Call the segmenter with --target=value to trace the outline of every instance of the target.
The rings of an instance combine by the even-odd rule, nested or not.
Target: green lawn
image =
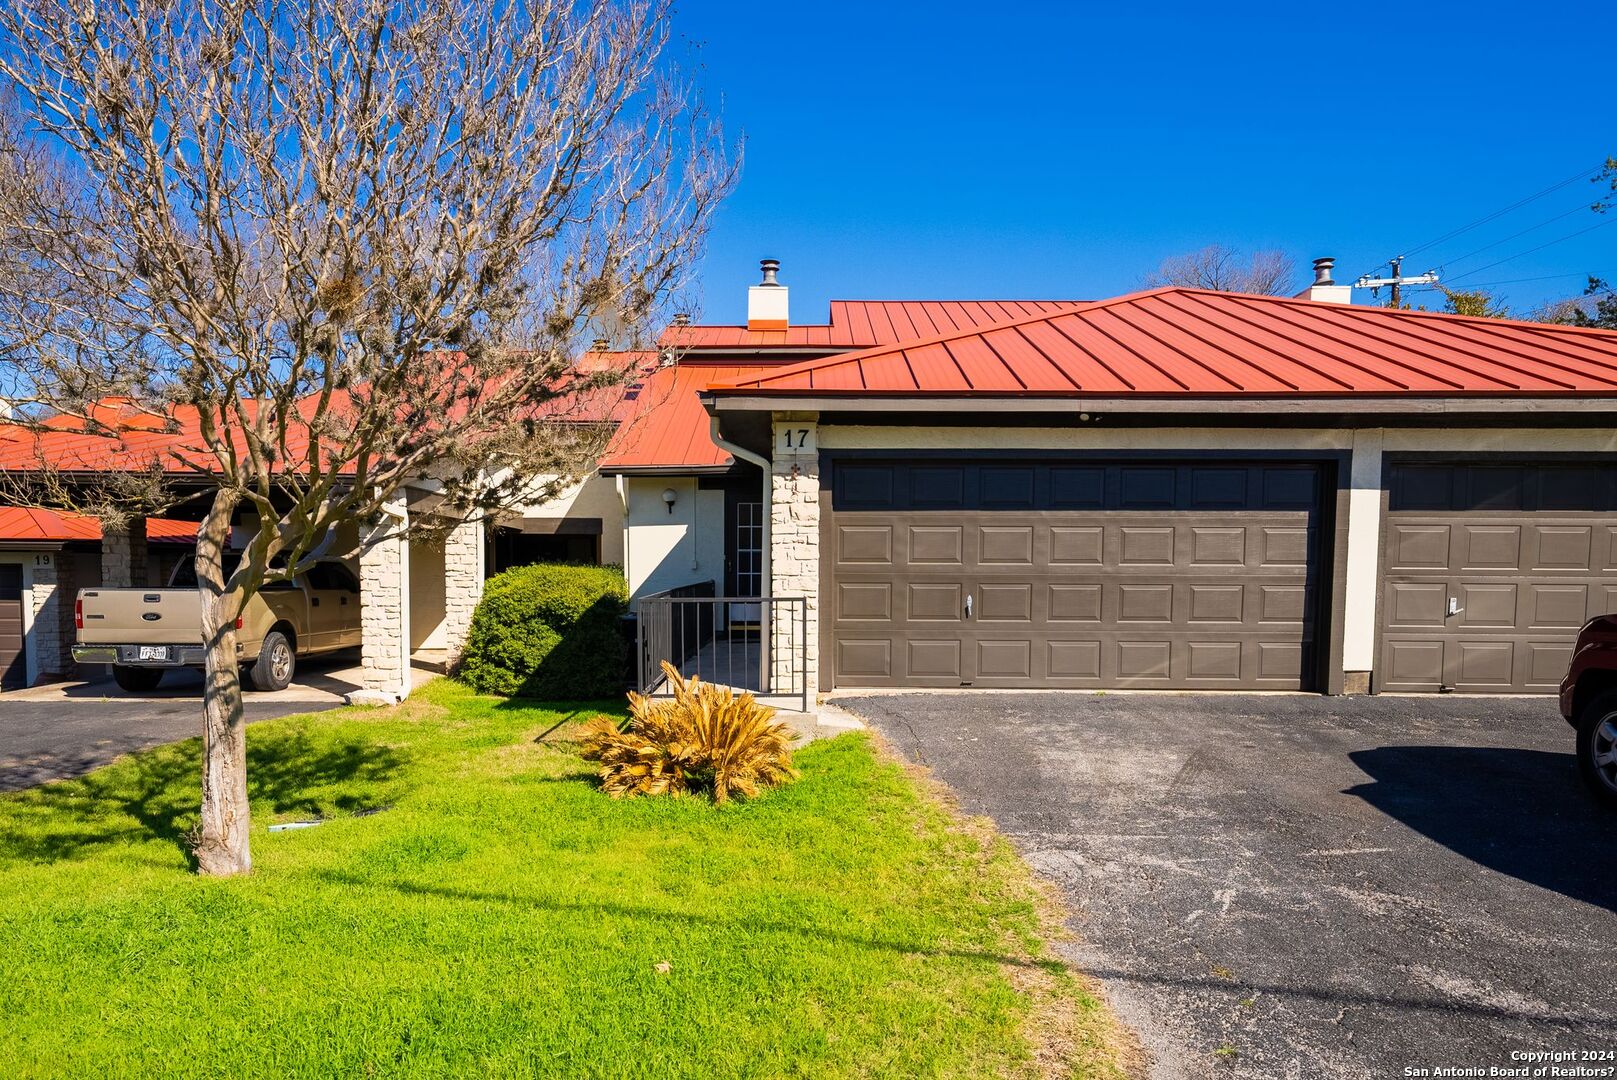
[[[580,712],[481,697],[442,679],[398,709],[351,709],[251,726],[255,872],[247,879],[208,882],[190,874],[183,841],[196,816],[198,747],[192,742],[131,756],[86,777],[0,798],[0,1076],[870,1076],[1115,1075],[1116,1029],[1107,1011],[1045,951],[1049,917],[1025,868],[1001,839],[955,817],[859,735],[811,745],[797,755],[803,779],[756,802],[716,808],[695,799],[614,801],[599,793],[565,736]],[[269,834],[270,822],[332,815],[323,827]]]

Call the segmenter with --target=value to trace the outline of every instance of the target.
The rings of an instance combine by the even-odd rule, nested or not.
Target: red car
[[[1560,711],[1577,731],[1577,755],[1580,772],[1596,794],[1610,805],[1617,806],[1617,615],[1608,614],[1592,620],[1580,631],[1569,667],[1560,689]]]

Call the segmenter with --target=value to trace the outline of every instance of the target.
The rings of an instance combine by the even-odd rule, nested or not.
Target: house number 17
[[[785,449],[806,449],[809,435],[809,429],[791,429],[787,428],[782,433]]]

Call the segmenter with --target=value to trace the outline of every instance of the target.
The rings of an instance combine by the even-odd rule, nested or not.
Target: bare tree
[[[332,525],[347,520],[381,521],[401,486],[431,475],[441,486],[443,513],[468,515],[535,498],[534,476],[570,477],[589,465],[602,440],[603,399],[632,372],[571,362],[582,343],[601,337],[624,349],[644,341],[699,252],[714,205],[732,188],[737,170],[715,122],[663,55],[670,31],[667,0],[14,0],[0,9],[0,71],[28,126],[15,141],[0,210],[0,233],[24,254],[25,272],[0,277],[0,356],[9,366],[6,391],[29,417],[93,417],[96,400],[115,392],[164,419],[163,475],[212,490],[196,553],[206,654],[202,812],[194,851],[203,874],[234,874],[250,869],[245,744],[234,618],[264,583],[301,573]],[[123,424],[104,425],[106,469],[123,468],[141,452]],[[225,559],[233,520],[257,520],[235,569]]]
[[[1297,273],[1294,261],[1288,254],[1275,250],[1254,252],[1244,266],[1240,253],[1235,249],[1215,244],[1193,252],[1164,259],[1155,273],[1147,274],[1141,283],[1148,288],[1176,286],[1265,295],[1290,295],[1294,293]]]

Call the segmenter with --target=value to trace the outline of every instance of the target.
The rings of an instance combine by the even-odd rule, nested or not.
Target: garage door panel
[[[1188,660],[1187,676],[1192,679],[1225,679],[1234,682],[1240,680],[1242,673],[1242,643],[1238,641],[1191,641],[1186,643]]]
[[[1052,679],[1101,679],[1101,642],[1097,640],[1053,640],[1048,643],[1048,673]]]
[[[1514,570],[1520,567],[1523,557],[1521,527],[1513,525],[1463,525],[1458,528],[1458,568],[1464,570]]]
[[[1591,565],[1592,545],[1592,527],[1587,525],[1547,526],[1532,528],[1530,534],[1534,542],[1529,545],[1530,556],[1528,568],[1535,571],[1588,571]]]
[[[837,656],[838,672],[856,677],[888,679],[894,675],[892,664],[892,640],[888,638],[867,638],[840,636],[837,642]]]
[[[838,607],[831,626],[836,685],[1147,686],[1228,686],[1301,687],[1310,680],[1320,485],[1314,465],[1229,463],[968,463],[890,463],[891,483],[864,476],[855,485],[833,476],[829,526],[838,532],[841,556],[832,568]],[[959,478],[966,506],[944,508]],[[850,511],[835,500],[852,487],[861,499]],[[884,508],[869,503],[882,490],[893,494]],[[879,525],[888,532],[854,532]]]
[[[978,528],[979,558],[980,563],[1030,567],[1033,562],[1034,530],[1031,525],[1014,526],[983,526]]]
[[[1188,621],[1194,624],[1223,623],[1241,624],[1244,616],[1246,587],[1242,585],[1213,585],[1192,583],[1187,586],[1190,605]]]
[[[1420,582],[1389,582],[1388,625],[1395,627],[1441,627],[1444,622],[1449,591],[1447,582],[1426,583]]]
[[[945,566],[960,567],[964,565],[964,529],[959,526],[941,525],[911,526],[908,531],[910,565]]]
[[[1589,611],[1589,586],[1582,584],[1541,584],[1531,583],[1526,588],[1529,599],[1524,626],[1530,629],[1557,629],[1577,630],[1594,614]]]
[[[1090,584],[1048,584],[1047,610],[1049,619],[1053,622],[1101,622],[1103,606],[1103,586],[1098,583]]]
[[[1033,642],[1030,638],[979,640],[977,644],[977,678],[982,679],[1011,679],[1023,684],[1032,677]]]
[[[16,564],[0,564],[0,688],[13,689],[25,686],[27,681],[23,611],[23,568]]]
[[[1153,526],[1134,526],[1124,525],[1118,531],[1118,563],[1120,567],[1164,567],[1174,565],[1175,530],[1171,527]]]
[[[889,621],[893,618],[892,601],[892,586],[884,582],[841,582],[837,590],[838,618],[848,620],[871,621]]]
[[[976,610],[973,617],[980,622],[1005,622],[1028,623],[1032,621],[1033,615],[1032,599],[1034,586],[1029,582],[1007,583],[982,583],[978,588]]]
[[[855,526],[843,525],[837,529],[837,557],[840,563],[873,566],[890,566],[893,561],[893,528],[889,525],[863,525]]]
[[[1188,530],[1191,538],[1189,564],[1193,567],[1244,567],[1250,557],[1247,548],[1247,531],[1243,526],[1227,527],[1192,527]]]
[[[957,681],[963,677],[961,665],[961,643],[960,639],[936,640],[921,640],[911,639],[905,642],[907,654],[907,672],[911,677],[938,678]]]
[[[1418,524],[1406,524],[1394,522],[1390,525],[1387,547],[1387,571],[1400,572],[1429,569],[1447,569],[1450,565],[1450,529],[1448,525]]]
[[[1462,640],[1449,644],[1457,653],[1457,676],[1445,681],[1452,685],[1474,688],[1508,689],[1515,681],[1514,661],[1515,657],[1515,643],[1510,641],[1471,642]]]
[[[934,622],[944,621],[958,623],[964,619],[964,584],[957,582],[912,582],[907,586],[908,615],[911,620]]]
[[[1147,641],[1125,641],[1116,643],[1117,673],[1119,678],[1125,680],[1153,679],[1167,680],[1171,672],[1171,644],[1165,640]]]
[[[1462,625],[1469,627],[1500,628],[1514,628],[1518,621],[1518,589],[1514,583],[1501,582],[1497,583],[1461,583],[1458,598],[1461,607]]]
[[[1382,593],[1380,688],[1511,692],[1552,691],[1563,675],[1575,634],[1588,618],[1617,605],[1617,551],[1613,548],[1617,514],[1617,468],[1564,462],[1454,463],[1392,466],[1383,548],[1388,574]],[[1453,596],[1460,610],[1449,614],[1446,598]]]

